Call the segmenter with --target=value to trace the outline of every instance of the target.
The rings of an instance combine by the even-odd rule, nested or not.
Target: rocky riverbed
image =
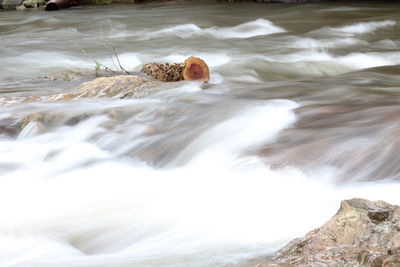
[[[26,103],[55,102],[66,101],[83,98],[115,98],[119,99],[140,98],[175,87],[176,85],[160,82],[151,77],[139,72],[133,73],[129,75],[118,72],[114,72],[102,71],[98,73],[80,73],[68,70],[64,70],[53,74],[36,79],[24,81],[27,83],[39,83],[43,86],[56,82],[65,87],[72,88],[77,87],[74,89],[70,89],[70,92],[50,95],[38,95],[5,97],[0,97],[0,105],[12,105]],[[33,124],[43,131],[64,123],[66,118],[59,113],[54,113],[36,112],[20,118],[14,117],[7,117],[0,120],[0,134],[12,136],[16,136],[26,127]],[[68,122],[75,124],[87,118],[89,115],[81,115],[71,118],[67,118]],[[108,115],[113,116],[113,114]]]

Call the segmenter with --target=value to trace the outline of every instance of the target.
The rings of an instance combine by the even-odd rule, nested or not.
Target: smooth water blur
[[[51,102],[34,102],[0,105],[0,266],[66,266],[119,266],[251,266],[289,241],[320,225],[336,212],[341,199],[360,197],[400,204],[399,134],[400,116],[400,3],[319,3],[296,5],[175,1],[170,3],[78,7],[54,12],[29,10],[25,12],[0,11],[0,104],[6,98],[71,92],[83,81],[52,81],[43,77],[64,69],[89,72],[95,69],[93,59],[117,70],[111,46],[117,50],[122,66],[131,71],[137,71],[141,64],[153,61],[181,62],[188,56],[200,56],[210,65],[211,82],[206,88],[198,82],[178,82],[168,89],[141,99],[85,99]],[[39,116],[21,129],[14,126],[28,116]]]

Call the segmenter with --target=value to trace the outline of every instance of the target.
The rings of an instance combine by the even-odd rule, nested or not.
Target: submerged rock
[[[280,266],[339,266],[346,267],[363,266],[376,267],[385,266],[400,267],[400,206],[392,205],[382,201],[371,201],[356,198],[342,201],[341,206],[337,214],[322,226],[310,232],[306,236],[294,240],[277,252],[273,257],[271,262],[257,264],[257,267]]]
[[[154,93],[173,88],[173,84],[159,82],[148,76],[142,75],[118,75],[120,76],[102,77],[89,81],[81,83],[77,88],[70,93],[57,94],[45,96],[34,95],[25,97],[10,97],[0,98],[0,104],[7,105],[34,102],[48,102],[61,101],[84,98],[116,98],[120,99],[129,98],[142,98]],[[93,115],[86,113],[72,116],[64,114],[41,112],[36,113],[28,114],[20,118],[10,118],[0,119],[0,135],[15,136],[19,134],[27,128],[33,128],[37,132],[41,132],[63,124],[69,125],[73,125]],[[115,116],[115,110],[110,114],[105,114],[108,116]],[[71,77],[68,73],[67,81]],[[81,76],[77,75],[74,79]]]
[[[6,118],[0,119],[0,136],[3,135],[13,137],[17,135],[17,134],[20,130],[18,123],[18,119],[10,117]]]
[[[71,70],[65,69],[64,69],[50,75],[44,76],[42,77],[48,79],[49,79],[53,81],[70,81],[75,80],[89,74],[77,72]]]
[[[59,119],[60,115],[56,114],[51,114],[44,112],[38,112],[29,115],[25,117],[18,122],[18,125],[20,129],[21,130],[27,126],[30,123],[34,122],[39,125],[50,125],[54,124],[59,121]]]

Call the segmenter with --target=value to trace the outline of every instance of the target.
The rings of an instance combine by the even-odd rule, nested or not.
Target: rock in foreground
[[[294,240],[277,252],[273,257],[273,261],[265,263],[258,264],[257,267],[288,266],[331,266],[352,267],[357,266],[384,267],[400,267],[400,206],[392,205],[382,201],[370,201],[358,198],[342,201],[341,206],[337,214],[333,217],[321,227],[309,232],[306,236]]]

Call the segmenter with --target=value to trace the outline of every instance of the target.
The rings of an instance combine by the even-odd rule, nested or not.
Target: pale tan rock
[[[92,81],[86,82],[81,84],[73,94],[78,98],[85,97],[116,97],[120,98],[135,97],[144,97],[157,90],[152,90],[154,86],[159,85],[159,82],[156,82],[144,76],[143,77],[134,75],[120,75],[122,76],[108,77],[104,77],[98,78]]]
[[[258,267],[271,266],[265,264],[279,264],[276,266],[297,266],[301,267],[310,266],[330,266],[353,267],[358,266],[381,267],[385,266],[400,267],[400,251],[399,247],[400,237],[400,206],[392,205],[382,201],[371,201],[356,198],[342,201],[339,212],[321,227],[310,232],[302,238],[295,239],[275,254],[271,263],[264,263]]]
[[[42,77],[45,78],[47,78],[53,81],[69,81],[77,79],[84,76],[84,73],[81,73],[73,71],[66,69],[62,70],[61,70],[53,74],[46,76]]]
[[[97,78],[91,81],[84,82],[71,92],[67,93],[41,96],[37,95],[22,97],[0,97],[0,104],[4,105],[8,105],[31,102],[48,102],[61,101],[82,98],[141,98],[160,91],[172,88],[173,86],[157,81],[148,76],[130,75],[118,75],[120,76],[104,77]],[[68,76],[68,79],[73,77]]]

